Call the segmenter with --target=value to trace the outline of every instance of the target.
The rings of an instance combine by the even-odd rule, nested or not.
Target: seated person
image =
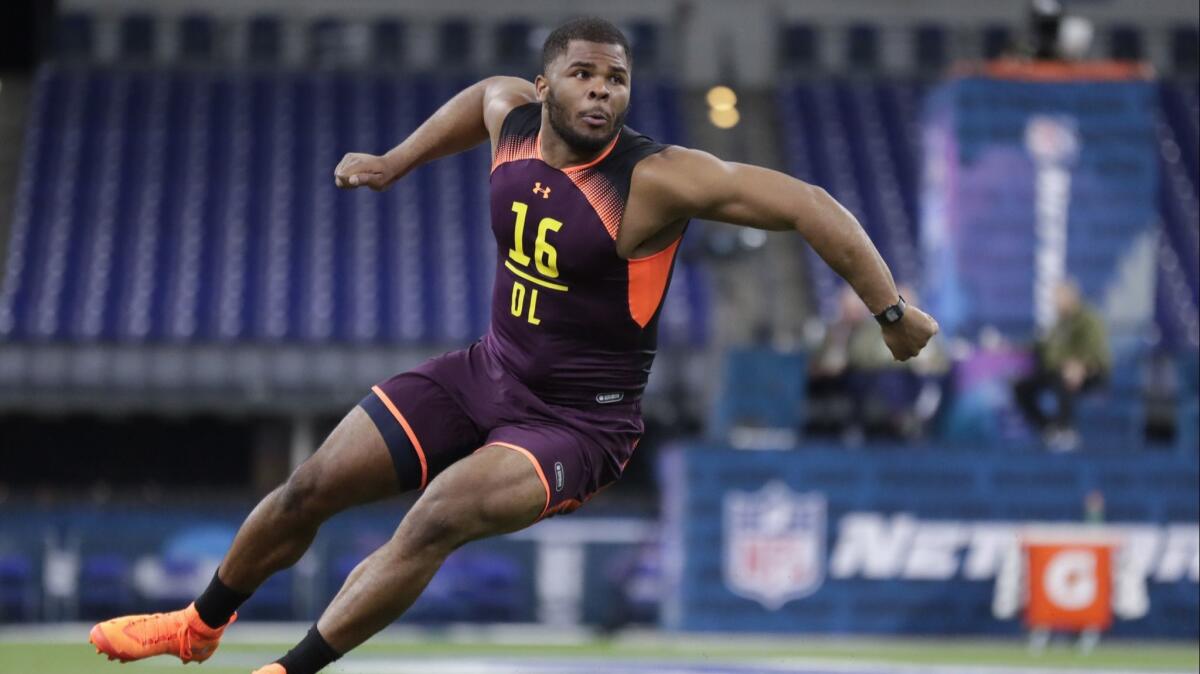
[[[916,439],[924,434],[927,423],[937,411],[941,398],[941,376],[947,371],[947,363],[935,340],[916,358],[903,362],[896,361],[881,341],[879,326],[852,291],[839,296],[839,318],[827,328],[824,341],[813,356],[809,384],[810,407],[808,431],[815,434],[839,433],[843,441],[857,445],[866,435],[883,440]],[[908,301],[919,302],[914,289],[901,285],[900,292]]]
[[[1111,360],[1106,327],[1097,312],[1083,302],[1078,288],[1072,281],[1063,281],[1055,289],[1054,297],[1057,314],[1055,323],[1036,346],[1037,362],[1034,373],[1016,382],[1014,390],[1016,401],[1028,422],[1036,428],[1049,448],[1062,451],[1074,450],[1078,444],[1078,434],[1073,427],[1074,402],[1080,394],[1099,385],[1107,378],[1111,365]],[[1049,416],[1042,408],[1040,399],[1045,392],[1053,392],[1057,403],[1055,413]]]

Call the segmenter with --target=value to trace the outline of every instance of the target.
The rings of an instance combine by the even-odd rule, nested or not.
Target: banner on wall
[[[801,598],[816,591],[824,580],[825,502],[822,494],[795,494],[780,482],[772,482],[756,493],[733,491],[726,494],[724,502],[724,576],[727,587],[736,594],[758,601],[766,608],[773,610],[792,600]]]
[[[924,164],[921,206],[921,243],[927,271],[923,297],[947,334],[973,337],[989,326],[1012,338],[1024,339],[1054,322],[1053,289],[1060,280],[1072,277],[1115,329],[1135,331],[1145,328],[1153,318],[1158,175],[1154,87],[1138,73],[1111,73],[1101,80],[1052,80],[978,76],[953,79],[935,88],[927,99],[923,123]]]
[[[668,544],[663,563],[668,585],[663,619],[668,627],[689,630],[800,631],[859,633],[1012,634],[1023,628],[1014,611],[997,614],[998,584],[1025,551],[1021,543],[1031,532],[1054,524],[1067,530],[1079,529],[1085,495],[1098,489],[1106,495],[1111,523],[1085,527],[1089,535],[1114,543],[1107,558],[1096,557],[1092,572],[1095,585],[1083,583],[1077,556],[1037,558],[1043,583],[1034,615],[1050,600],[1061,609],[1075,607],[1087,594],[1089,610],[1110,610],[1113,598],[1110,579],[1120,578],[1121,596],[1139,598],[1145,610],[1126,611],[1112,629],[1123,636],[1190,636],[1200,627],[1200,514],[1194,497],[1199,479],[1195,457],[1140,457],[1135,465],[1122,457],[1001,456],[929,451],[904,456],[824,450],[761,452],[692,448],[669,453],[664,507]]]

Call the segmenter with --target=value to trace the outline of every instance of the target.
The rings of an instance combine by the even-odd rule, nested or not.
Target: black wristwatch
[[[887,326],[899,322],[903,316],[907,305],[902,295],[900,296],[898,302],[875,315],[875,319],[879,322],[881,326]]]

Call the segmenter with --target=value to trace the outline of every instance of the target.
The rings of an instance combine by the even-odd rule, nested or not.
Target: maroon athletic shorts
[[[437,356],[414,369],[378,383],[360,404],[379,429],[388,446],[403,489],[422,489],[449,465],[486,445],[499,445],[522,454],[530,461],[546,491],[546,503],[540,518],[576,510],[595,493],[619,478],[644,430],[639,401],[580,407],[547,404],[506,371],[480,340],[466,349]]]

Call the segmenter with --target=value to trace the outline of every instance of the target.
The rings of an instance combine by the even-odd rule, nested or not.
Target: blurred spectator
[[[1083,302],[1078,288],[1073,282],[1063,281],[1055,288],[1056,322],[1036,347],[1037,362],[1033,374],[1017,382],[1014,389],[1017,402],[1026,418],[1041,434],[1048,447],[1061,451],[1070,451],[1077,447],[1079,440],[1077,431],[1073,427],[1074,402],[1080,394],[1099,386],[1106,380],[1111,366],[1111,359],[1106,328],[1097,313]],[[1042,407],[1042,397],[1045,392],[1052,392],[1057,400],[1054,415],[1047,414]]]
[[[838,297],[838,315],[825,329],[824,336],[810,362],[807,397],[809,402],[806,431],[813,435],[840,435],[852,427],[852,418],[855,414],[855,406],[850,394],[850,385],[848,371],[849,347],[852,333],[870,317],[868,310],[850,287],[844,285]]]
[[[941,400],[941,377],[947,370],[947,364],[936,339],[916,358],[903,362],[896,362],[883,340],[880,327],[851,288],[845,287],[839,297],[839,316],[829,327],[814,357],[809,382],[810,415],[809,433],[839,434],[844,442],[855,445],[869,435],[881,439],[915,439],[924,435],[927,424],[937,411]],[[901,286],[900,293],[912,302],[919,302],[914,289]]]

